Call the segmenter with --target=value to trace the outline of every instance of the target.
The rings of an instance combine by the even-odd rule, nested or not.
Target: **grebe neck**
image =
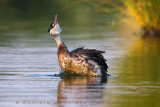
[[[62,41],[59,33],[58,35],[53,37],[55,40],[58,48],[57,52],[58,50],[58,55],[61,54],[63,54],[68,55],[69,53],[69,52],[66,46]]]
[[[58,36],[53,37],[55,40],[58,48],[60,45],[63,45],[63,43],[61,39],[60,34],[56,35]]]

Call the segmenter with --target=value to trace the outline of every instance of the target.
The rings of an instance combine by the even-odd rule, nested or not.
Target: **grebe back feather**
[[[80,47],[82,48],[78,48],[70,52],[70,56],[73,57],[78,57],[79,59],[80,60],[84,58],[86,62],[87,63],[93,65],[92,63],[94,62],[95,63],[96,61],[97,65],[94,65],[93,69],[95,67],[100,67],[101,71],[102,74],[100,75],[107,75],[107,71],[108,67],[105,61],[107,60],[103,57],[103,56],[102,54],[106,52],[104,51],[102,51],[94,49],[84,49],[84,47]]]

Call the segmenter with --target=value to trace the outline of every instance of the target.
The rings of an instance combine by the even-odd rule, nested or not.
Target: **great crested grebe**
[[[70,52],[69,51],[66,46],[62,41],[60,36],[60,32],[62,32],[62,31],[57,21],[57,16],[56,14],[54,23],[51,23],[50,28],[49,27],[48,32],[50,32],[50,36],[54,39],[55,39],[58,49],[58,53],[57,51],[58,56],[59,64],[62,70],[65,72],[77,74],[87,75],[94,76],[107,76],[107,71],[108,67],[105,61],[106,61],[102,54],[103,53],[105,53],[105,51],[102,51],[94,49],[84,49],[83,47],[79,48],[76,49]]]

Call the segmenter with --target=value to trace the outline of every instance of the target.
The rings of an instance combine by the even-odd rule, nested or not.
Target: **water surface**
[[[107,80],[103,81],[101,78],[87,77],[83,77],[63,78],[51,76],[60,72],[60,68],[58,64],[57,53],[57,48],[55,42],[50,39],[49,35],[39,34],[43,36],[33,38],[34,33],[19,33],[14,36],[22,36],[19,38],[15,38],[13,37],[13,41],[8,38],[13,36],[11,32],[11,34],[5,33],[1,34],[1,36],[9,40],[4,41],[2,38],[1,43],[0,52],[1,52],[0,57],[1,58],[0,63],[0,78],[1,76],[0,85],[0,93],[1,91],[0,97],[0,101],[1,105],[6,106],[33,106],[55,106],[59,105],[60,106],[102,106],[105,101],[107,82]],[[110,67],[109,73],[114,75],[111,70],[112,66],[113,66],[112,61],[116,58],[122,57],[126,53],[120,50],[123,48],[123,44],[124,38],[115,37],[116,33],[111,31],[109,32],[105,31],[105,33],[100,33],[94,34],[94,32],[87,32],[76,34],[63,34],[62,37],[64,41],[70,50],[74,49],[81,46],[85,46],[87,48],[97,49],[107,51],[104,55],[107,60]],[[100,36],[107,35],[109,36],[106,38],[95,36],[99,34]],[[82,28],[76,28],[77,31]],[[92,28],[91,30],[98,29],[96,28]],[[70,27],[66,29],[71,29]]]

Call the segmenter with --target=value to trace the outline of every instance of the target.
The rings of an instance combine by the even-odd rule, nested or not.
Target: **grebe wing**
[[[102,54],[106,52],[104,51],[102,51],[94,49],[84,49],[83,47],[79,47],[81,48],[78,48],[70,52],[70,56],[73,57],[77,57],[75,58],[79,57],[77,58],[82,58],[82,57],[86,59],[84,60],[92,60],[98,63],[98,65],[100,65],[104,71],[105,70],[107,72],[108,67],[105,61],[107,60],[103,57],[103,55]]]

